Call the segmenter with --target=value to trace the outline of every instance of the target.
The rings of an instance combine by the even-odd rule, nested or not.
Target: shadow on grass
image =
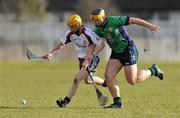
[[[57,108],[59,107],[32,107],[24,106],[20,107],[10,106],[0,106],[0,109],[51,109],[54,108],[52,109]]]
[[[57,106],[43,107],[37,107],[33,106],[35,107],[27,106],[18,106],[20,107],[12,106],[0,106],[0,109],[86,109],[84,108],[89,109],[102,108],[100,107],[73,107],[59,108],[58,106],[56,107]]]
[[[91,109],[100,108],[102,107],[66,107],[69,109]]]

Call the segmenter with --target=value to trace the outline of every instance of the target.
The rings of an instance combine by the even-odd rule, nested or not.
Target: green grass
[[[125,80],[123,72],[119,73],[118,78],[120,85],[121,91],[121,95],[123,99],[124,105],[124,109],[110,109],[106,110],[98,106],[97,99],[93,86],[89,85],[85,85],[82,81],[79,89],[77,94],[72,100],[72,101],[67,108],[61,109],[56,106],[55,102],[57,98],[65,96],[73,80],[73,77],[78,69],[78,64],[71,62],[13,62],[1,62],[0,65],[0,118],[176,118],[180,116],[180,63],[160,63],[159,66],[164,70],[165,76],[165,80],[161,81],[155,78],[133,86],[129,85]],[[105,63],[101,63],[96,73],[97,76],[103,77]],[[105,88],[99,87],[103,93],[109,96],[109,100],[108,104],[112,104],[112,100],[108,90]],[[151,65],[150,63],[140,63],[138,68],[145,68]],[[27,100],[27,104],[25,105],[20,104],[20,100],[23,98]]]

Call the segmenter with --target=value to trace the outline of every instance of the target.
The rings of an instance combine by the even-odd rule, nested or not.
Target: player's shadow
[[[20,107],[14,106],[0,106],[0,110],[3,109],[60,109],[60,108],[56,106],[44,107],[37,107],[33,106],[35,107],[29,106],[18,106]],[[85,107],[68,107],[65,109],[84,109]],[[86,107],[87,110],[88,109],[94,109],[94,107]]]
[[[0,106],[0,110],[3,109],[48,109],[57,108],[59,107],[54,107],[56,106],[52,107],[34,107],[24,106],[20,107],[10,106]]]
[[[96,107],[66,107],[69,109],[86,109],[84,108],[89,109],[94,109]]]

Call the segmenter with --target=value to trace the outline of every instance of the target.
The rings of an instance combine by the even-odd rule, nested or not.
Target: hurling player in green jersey
[[[132,85],[139,83],[147,79],[151,76],[155,76],[161,80],[163,80],[163,72],[158,68],[156,64],[154,64],[150,67],[146,69],[142,69],[138,71],[137,67],[138,53],[137,49],[133,40],[132,40],[123,26],[135,24],[146,28],[153,32],[158,32],[160,31],[160,27],[156,25],[150,23],[146,21],[139,18],[135,18],[126,16],[105,16],[105,11],[101,8],[93,10],[90,17],[93,22],[94,23],[96,28],[95,31],[100,37],[104,38],[109,46],[112,50],[111,55],[107,64],[105,72],[105,78],[110,92],[113,98],[114,102],[114,103],[109,106],[103,107],[106,108],[121,108],[123,107],[122,100],[120,96],[120,92],[116,77],[119,71],[123,68],[127,82]]]

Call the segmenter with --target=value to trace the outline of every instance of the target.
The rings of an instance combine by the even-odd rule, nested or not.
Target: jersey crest
[[[108,28],[109,32],[113,32],[113,28],[111,27]]]

